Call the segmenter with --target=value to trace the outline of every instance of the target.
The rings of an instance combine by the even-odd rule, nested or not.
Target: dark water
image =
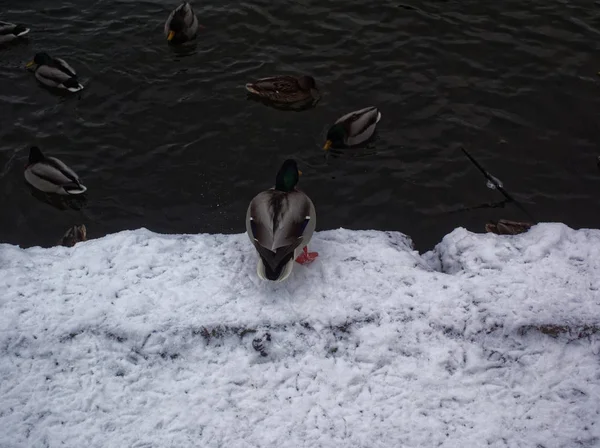
[[[85,222],[91,238],[122,230],[143,227],[162,233],[243,233],[245,208],[254,194],[273,185],[275,172],[285,158],[296,157],[304,174],[300,185],[313,199],[318,213],[317,229],[345,228],[398,230],[410,235],[421,250],[427,249],[458,225],[480,232],[488,219],[527,219],[516,207],[448,213],[458,209],[503,199],[499,192],[486,188],[484,178],[458,149],[463,145],[540,221],[561,221],[575,228],[599,226],[600,173],[596,165],[600,135],[600,2],[584,1],[355,1],[328,0],[280,1],[197,1],[195,8],[204,29],[193,54],[179,55],[167,46],[161,28],[175,1],[98,1],[0,0],[1,19],[30,25],[30,40],[0,50],[0,241],[23,245],[53,245],[71,224]],[[32,196],[21,175],[32,143],[65,161],[78,172],[90,192],[86,207],[79,211],[58,210]],[[301,112],[281,112],[247,99],[243,86],[248,80],[277,73],[310,73],[316,78],[324,97],[315,109]],[[328,125],[345,112],[371,105],[378,105],[383,115],[376,140],[367,147],[325,160],[321,148]],[[71,62],[86,87],[82,94],[61,98],[41,88],[23,66],[42,49]]]

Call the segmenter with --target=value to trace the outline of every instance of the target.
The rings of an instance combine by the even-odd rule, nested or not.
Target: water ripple
[[[275,170],[285,157],[295,157],[304,165],[302,187],[312,196],[319,212],[319,228],[393,228],[412,235],[420,247],[428,247],[458,224],[481,232],[486,219],[519,218],[513,210],[484,209],[471,214],[438,215],[457,207],[499,200],[457,148],[464,144],[516,196],[524,199],[540,219],[564,221],[573,226],[594,226],[598,216],[589,202],[595,203],[600,181],[595,165],[600,107],[597,48],[598,10],[583,3],[444,1],[289,1],[201,2],[194,5],[203,27],[196,43],[178,52],[166,45],[162,29],[167,15],[177,2],[124,0],[64,1],[31,0],[25,5],[0,0],[1,19],[27,23],[33,29],[28,40],[0,49],[0,117],[0,186],[3,208],[16,218],[1,222],[2,240],[22,244],[53,244],[74,221],[86,221],[91,238],[126,228],[144,227],[163,232],[242,232],[246,204],[258,190],[271,186]],[[29,146],[34,143],[74,165],[90,190],[90,200],[83,211],[58,211],[37,202],[23,187],[22,170]],[[314,75],[324,96],[315,110],[284,113],[247,99],[243,86],[249,80],[276,73],[308,73]],[[383,116],[376,139],[363,149],[348,150],[325,160],[321,147],[328,125],[345,112],[372,104],[379,106]],[[39,50],[66,58],[75,68],[86,88],[79,96],[59,97],[41,88],[23,66]]]

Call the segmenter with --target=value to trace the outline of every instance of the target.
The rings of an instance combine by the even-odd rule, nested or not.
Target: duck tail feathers
[[[259,91],[257,90],[255,85],[251,83],[247,83],[245,86],[246,90],[251,93],[255,94],[259,94]]]
[[[84,187],[86,186],[79,184],[81,185],[65,187],[64,188],[67,193],[68,194],[72,195],[81,194],[87,191],[87,187]]]
[[[83,90],[84,86],[78,83],[77,86],[75,86],[67,87],[67,90],[71,92],[77,92]]]
[[[273,271],[261,256],[258,262],[257,269],[257,273],[258,277],[264,280],[279,282],[285,281],[290,275],[293,269],[294,259],[290,258],[287,262],[281,264]]]
[[[380,121],[381,117],[382,116],[380,112],[378,110],[378,113],[376,123],[378,123]]]
[[[23,27],[22,25],[19,25],[15,28],[14,33],[17,37],[19,37],[24,36],[30,32],[30,29],[28,28]]]

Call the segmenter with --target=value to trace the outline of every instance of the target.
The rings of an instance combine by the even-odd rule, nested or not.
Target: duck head
[[[315,79],[312,76],[304,75],[298,78],[298,84],[303,91],[310,91],[312,97],[316,99],[320,99],[320,95],[316,85]]]
[[[40,52],[35,55],[33,60],[29,62],[25,67],[29,68],[35,65],[41,65],[50,63],[52,59],[48,53],[44,52]]]
[[[169,25],[169,31],[167,39],[170,42],[175,38],[177,34],[181,33],[185,28],[186,24],[185,23],[186,13],[187,15],[190,8],[189,3],[185,2],[179,7],[178,7],[173,16]]]
[[[299,177],[302,173],[298,168],[297,163],[292,159],[287,159],[282,165],[277,174],[275,188],[280,191],[289,192],[293,190],[299,181]]]
[[[28,166],[33,164],[38,163],[44,160],[44,156],[40,149],[36,146],[34,146],[30,148],[30,149],[28,161]]]
[[[347,135],[345,127],[342,123],[337,123],[330,128],[327,134],[327,138],[325,143],[323,147],[324,150],[329,150],[332,146],[337,147],[344,146],[344,141]]]

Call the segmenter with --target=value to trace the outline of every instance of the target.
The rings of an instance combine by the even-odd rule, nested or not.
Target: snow
[[[317,232],[309,248],[321,254],[312,265],[297,265],[285,284],[261,283],[255,273],[257,256],[246,235],[160,235],[144,229],[123,232],[77,244],[74,248],[23,248],[0,244],[0,447],[400,447],[600,447],[600,230],[573,230],[561,224],[544,223],[516,237],[471,233],[459,227],[429,253],[414,252],[409,238],[396,232],[334,230]]]

